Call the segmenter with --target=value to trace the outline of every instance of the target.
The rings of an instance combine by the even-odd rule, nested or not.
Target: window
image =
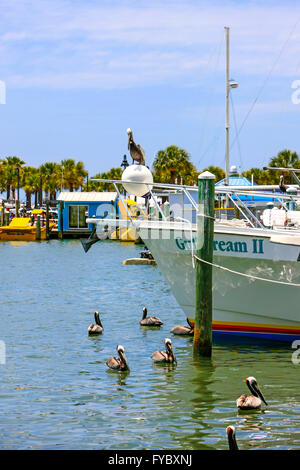
[[[86,217],[87,217],[85,213],[88,212],[88,206],[86,205],[69,205],[69,228],[88,228],[88,224],[86,222]]]

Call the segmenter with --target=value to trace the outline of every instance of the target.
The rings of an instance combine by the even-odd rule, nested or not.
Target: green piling
[[[214,215],[215,181],[215,176],[207,171],[198,176],[198,201],[197,224],[197,233],[196,256],[195,262],[196,266],[195,319],[193,346],[194,354],[198,355],[211,357],[212,349],[212,266],[199,260],[200,259],[212,264],[213,258]]]
[[[5,224],[5,204],[3,200],[2,199],[2,203],[1,218],[1,225],[4,226]]]
[[[41,226],[40,215],[37,215],[36,232],[36,240],[40,240],[41,238]]]
[[[18,217],[19,217],[20,201],[17,199],[15,202],[15,216]]]
[[[48,241],[50,236],[49,223],[49,213],[50,215],[49,208],[49,202],[47,199],[46,204],[46,238]]]
[[[59,201],[59,223],[60,229],[58,234],[58,238],[61,239],[63,239],[63,213],[64,203],[63,201]]]

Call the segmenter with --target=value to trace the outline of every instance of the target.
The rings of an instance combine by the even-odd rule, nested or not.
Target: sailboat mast
[[[230,91],[229,76],[229,69],[230,65],[229,60],[230,57],[229,52],[229,27],[225,27],[226,43],[226,109],[225,132],[226,139],[225,148],[225,185],[229,185],[229,132],[230,128],[229,119],[229,95]]]

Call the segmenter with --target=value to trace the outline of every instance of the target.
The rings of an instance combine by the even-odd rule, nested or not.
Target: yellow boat
[[[37,228],[35,225],[31,225],[31,217],[14,217],[8,226],[0,226],[0,241],[37,241]],[[40,232],[40,240],[46,240],[46,227],[41,227]],[[51,230],[56,223],[49,222],[49,230]]]
[[[135,229],[131,227],[128,228],[124,227],[119,227],[116,231],[111,234],[110,239],[113,240],[117,240],[131,242],[138,242],[139,237]],[[125,199],[123,202],[125,203],[130,214],[133,219],[140,215],[146,216],[143,210],[139,206],[136,202],[130,199]],[[118,204],[122,220],[130,220],[127,212],[121,200]]]

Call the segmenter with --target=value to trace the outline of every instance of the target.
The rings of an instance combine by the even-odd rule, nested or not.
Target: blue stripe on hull
[[[216,330],[218,331],[213,331],[213,339],[217,339],[218,337],[231,336],[239,337],[243,338],[254,338],[256,339],[267,340],[285,342],[292,342],[296,339],[300,339],[300,334],[279,334],[271,333],[249,332],[227,331]]]

